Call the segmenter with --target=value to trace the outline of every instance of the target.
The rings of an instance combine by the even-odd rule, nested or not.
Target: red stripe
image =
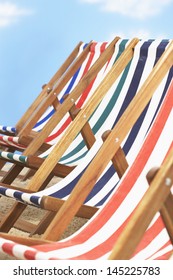
[[[4,145],[7,147],[11,146],[23,149],[27,148],[26,147],[26,146],[20,144],[15,142],[16,141],[14,141],[12,136],[8,137],[5,141],[4,136],[0,136],[0,144],[1,142],[3,146]],[[8,143],[9,142],[11,143]]]
[[[36,258],[36,254],[39,252],[28,250],[26,250],[24,254],[24,257],[28,260],[35,260]]]
[[[14,256],[13,251],[13,247],[14,249],[15,244],[8,243],[4,243],[2,246],[2,251],[3,249],[4,253],[8,253],[6,254]]]

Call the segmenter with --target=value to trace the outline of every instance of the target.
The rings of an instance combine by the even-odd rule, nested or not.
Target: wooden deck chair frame
[[[119,149],[119,150],[116,154],[114,161],[116,168],[116,170],[119,175],[120,178],[127,166],[127,163],[123,153],[122,149]],[[91,216],[97,209],[94,209],[94,210],[88,207],[84,207],[86,208],[84,212],[83,210],[82,216],[86,218],[90,218]],[[21,223],[18,223],[21,221],[17,221],[17,223],[15,223],[15,227],[16,227],[23,230],[28,232],[27,228],[26,227],[27,226],[25,222],[23,220],[23,226],[25,225],[25,228],[23,227],[21,229]],[[38,225],[37,229],[37,233],[40,234],[41,234],[42,229],[44,233],[44,230],[41,224],[44,224],[44,228],[46,228],[46,219],[44,219],[44,223],[40,223],[40,229]],[[145,42],[142,45],[140,49],[140,53],[141,53],[143,48],[145,44],[146,43],[147,43],[147,49],[150,48],[150,43],[152,47],[152,45],[151,42]],[[121,158],[123,156],[125,160],[124,161],[122,165],[122,159],[119,165],[117,158]],[[31,162],[27,164],[32,164],[32,162],[34,159],[32,160],[33,157],[27,157],[29,162]],[[51,215],[50,213],[47,218],[48,224],[50,223]],[[35,229],[33,227],[32,234],[35,233]],[[30,232],[31,226],[31,225],[29,225],[29,230]],[[22,189],[20,190],[18,189],[21,193],[23,191]],[[152,58],[153,62],[156,60]],[[60,200],[60,205],[62,205],[62,203]],[[35,161],[38,162],[37,158]],[[138,64],[137,61],[135,65]],[[129,72],[130,71],[131,73],[131,70],[127,71]],[[115,113],[117,112],[114,109]],[[137,72],[137,68],[135,71]],[[16,190],[16,188],[14,188],[14,190]],[[136,56],[138,57],[137,53]],[[13,188],[12,186],[11,189],[13,189]],[[111,101],[112,100],[108,101],[111,102]],[[121,84],[121,79],[120,82]],[[170,76],[169,74],[168,76]],[[139,59],[140,61],[140,58]],[[130,73],[129,74],[130,76]],[[133,78],[132,79],[133,81]],[[140,78],[139,79],[140,81]],[[81,211],[80,212],[81,214]]]
[[[37,132],[32,130],[34,123],[38,121],[38,117],[42,114],[40,110],[42,106],[42,104],[46,103],[49,94],[55,94],[52,91],[54,84],[59,80],[61,85],[65,85],[67,82],[75,72],[78,67],[82,64],[88,54],[92,41],[88,45],[82,53],[77,57],[80,48],[83,43],[81,40],[77,45],[58,70],[48,83],[43,85],[41,93],[38,96],[20,119],[15,126],[15,134],[13,131],[13,136],[17,136],[22,137],[23,133],[24,133],[26,128],[28,136],[30,142],[35,136],[36,136]],[[0,144],[1,149],[8,151],[13,152],[15,151],[15,147],[9,146],[5,144]],[[6,132],[0,131],[3,134],[11,136],[12,134],[11,128],[6,127]],[[57,97],[52,104],[54,108],[56,110],[59,103]],[[23,178],[23,180],[27,179],[29,175],[33,173],[29,171]],[[4,167],[4,162],[0,160],[0,168]],[[0,171],[1,176],[5,176],[6,172]],[[52,105],[48,103],[48,107]],[[40,112],[39,114],[38,109]]]
[[[172,65],[173,55],[173,42],[171,42],[167,49],[161,57],[157,63],[141,88],[137,96],[135,96],[131,103],[126,110],[110,134],[107,138],[104,144],[93,161],[91,163],[87,169],[82,177],[76,185],[70,196],[60,209],[51,223],[43,235],[43,239],[52,240],[57,240],[61,235],[71,220],[75,215],[83,203],[85,199],[92,189],[94,184],[108,163],[114,156],[120,147],[123,140],[128,132],[132,127],[148,103],[157,87],[165,75]],[[9,229],[9,225],[13,224],[19,216],[25,207],[20,205],[21,208],[16,211],[17,204],[16,204],[8,216],[5,220],[5,223],[2,223],[1,230],[5,231]],[[63,151],[57,150],[58,144],[55,148],[56,152],[56,155],[61,156],[61,151],[63,154]],[[69,129],[70,133],[74,131],[74,127],[79,124],[75,122],[72,124],[73,130]],[[15,208],[15,217],[12,222],[12,214]],[[41,174],[43,179],[45,174]],[[102,158],[105,158],[104,162],[103,163]],[[77,119],[80,114],[80,112],[76,118]],[[46,159],[45,161],[42,166],[46,163]],[[132,53],[132,50],[128,52]],[[38,172],[37,175],[41,173]],[[50,159],[53,161],[53,158]]]

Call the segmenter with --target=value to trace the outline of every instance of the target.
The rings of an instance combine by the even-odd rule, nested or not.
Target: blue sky
[[[137,37],[146,39],[151,38],[156,38],[173,39],[173,21],[172,17],[173,13],[173,0],[0,0],[0,102],[0,124],[14,125],[22,115],[41,90],[41,86],[47,82],[53,75],[61,64],[70,53],[79,41],[89,42],[90,40],[101,41],[109,41],[118,35],[124,38],[128,38]]]

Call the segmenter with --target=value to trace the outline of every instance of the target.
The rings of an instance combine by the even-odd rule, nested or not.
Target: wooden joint
[[[113,165],[116,170],[117,173],[120,179],[122,177],[128,167],[128,162],[127,162],[125,154],[122,148],[120,146],[117,151],[113,157],[112,160]],[[111,130],[108,130],[104,132],[102,136],[102,140],[105,141],[106,141],[106,140],[110,134],[111,132]]]

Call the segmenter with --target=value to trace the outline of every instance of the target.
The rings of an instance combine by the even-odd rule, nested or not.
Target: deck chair
[[[157,259],[168,259],[173,249],[172,238],[170,240],[170,234],[169,230],[167,231],[161,215],[157,211],[164,206],[162,203],[170,193],[170,189],[172,185],[173,147],[173,134],[172,130],[173,112],[173,82],[167,94],[165,101],[145,139],[133,163],[128,168],[107,201],[89,221],[78,231],[71,236],[58,242],[52,242],[48,240],[44,240],[10,235],[11,234],[0,233],[0,250],[19,259],[36,260],[91,260],[114,259],[130,259],[134,260],[138,259],[142,260]],[[140,221],[144,233],[138,245],[133,251],[130,247],[127,239],[128,235],[125,236],[125,246],[128,242],[128,247],[130,250],[129,256],[121,255],[122,248],[119,241],[128,228],[130,223],[137,224],[138,220],[132,219],[138,211],[139,204],[149,188],[150,204],[155,198],[160,198],[154,203],[157,207],[150,207],[147,211],[152,213],[148,218],[143,211],[144,220]],[[111,146],[108,153],[111,153],[110,159],[119,145],[115,140],[115,136],[120,129],[116,126],[109,135],[107,139],[86,171],[82,179],[86,179],[87,172],[91,172],[93,165],[96,167],[93,173],[97,172],[96,161],[100,160],[100,156],[107,155],[107,146]],[[150,188],[146,179],[146,174],[152,167],[157,165],[162,166],[161,170]],[[136,112],[136,107],[132,103],[133,107],[129,106],[128,115],[134,116],[134,109]],[[133,234],[140,232],[138,225]],[[142,205],[143,210],[147,210],[146,205]],[[147,86],[152,84],[148,83],[143,92],[147,91]],[[168,177],[170,177],[166,184],[164,180]],[[94,182],[99,178],[100,174],[94,179]],[[114,253],[117,247],[118,254]],[[161,194],[157,191],[162,189]],[[141,112],[144,109],[139,107]],[[104,184],[106,188],[108,182]],[[139,94],[136,100],[139,100]],[[124,123],[126,119],[122,118]],[[152,74],[151,80],[154,79]],[[108,161],[106,159],[106,166]]]
[[[168,49],[161,60],[159,64],[157,64],[158,66],[154,68],[152,72],[154,74],[150,75],[150,76],[145,83],[146,86],[150,77],[154,77],[151,84],[153,88],[151,89],[154,90],[156,86],[156,84],[160,81],[158,80],[163,78],[163,76],[161,74],[158,78],[158,69],[162,68],[162,71],[167,71],[162,67],[163,61],[164,63],[167,56],[166,54],[169,54],[169,49]],[[29,199],[28,196],[20,192],[11,192],[13,196],[22,201],[28,202],[29,201],[38,204],[40,197],[36,195],[41,195],[41,192],[40,194],[38,193],[34,195],[32,199]],[[10,223],[12,226],[16,220],[16,216],[14,220],[13,219],[13,224],[12,223],[12,213],[14,210],[14,208],[11,212],[11,213],[6,220],[6,225],[4,229],[2,225],[1,224],[1,229],[9,231],[6,229],[9,228]],[[7,193],[5,188],[1,188],[1,193],[4,194],[4,193],[8,196],[10,196],[10,190],[8,189]],[[103,186],[103,182],[107,181],[109,177],[110,182],[112,180],[110,179],[112,175],[106,175],[108,176],[103,179],[105,180],[101,179],[102,184]],[[106,196],[108,197],[113,190],[113,189],[107,188],[105,189],[109,191],[108,192],[105,197],[106,200]],[[160,99],[160,101],[156,102],[156,107],[157,109],[158,105],[162,99],[163,99],[163,95],[158,94],[160,95],[159,101]],[[151,120],[148,122],[149,119],[146,118],[148,124],[150,126],[153,115],[151,116]],[[142,123],[138,122],[136,127],[140,127]],[[143,93],[143,97],[144,95],[146,100],[144,103],[147,101],[147,94],[146,97]],[[51,201],[50,205],[53,205],[51,198],[50,200],[47,201]],[[81,182],[81,180],[79,180],[77,184],[79,187],[79,182]],[[129,133],[129,138],[130,140],[131,136]],[[151,112],[152,111],[149,111],[149,116]],[[149,128],[147,125],[147,131]],[[53,210],[53,209],[46,209],[49,210]],[[153,114],[155,115],[155,110]],[[132,131],[134,132],[135,130],[133,129]],[[145,134],[147,132],[144,132],[144,136]],[[79,197],[82,196],[81,193]],[[146,90],[145,88],[145,92],[146,94]],[[99,168],[97,171],[99,172]],[[130,106],[129,104],[128,108]],[[77,187],[73,188],[76,189],[76,188]],[[170,60],[170,55],[169,58]],[[172,78],[172,73],[171,76]],[[136,100],[137,96],[135,99]],[[137,146],[137,141],[136,144]],[[139,147],[139,142],[138,145]],[[93,149],[92,152],[93,154]],[[86,189],[88,188],[87,186]],[[63,214],[65,215],[64,212]],[[154,88],[153,86],[154,84]],[[54,210],[55,211],[55,207]],[[167,69],[168,71],[168,68]],[[170,81],[169,82],[170,84]],[[88,162],[87,163],[88,165]],[[96,167],[95,168],[96,170]],[[111,172],[112,174],[112,171]],[[103,201],[102,202],[103,204]],[[45,202],[44,203],[45,205]],[[46,203],[47,205],[47,202]],[[56,209],[57,211],[57,208]],[[16,215],[16,212],[15,213]]]
[[[78,100],[77,104],[78,108],[82,107],[91,94],[92,90],[96,83],[98,84],[100,76],[96,80],[96,74],[100,71],[104,64],[108,61],[108,62],[104,67],[109,69],[108,65],[111,64],[111,56],[114,52],[115,45],[119,38],[117,36],[111,43],[108,47],[104,54],[103,53],[108,44],[109,43],[93,43],[86,47],[84,51],[85,53],[85,64],[83,61],[82,71],[82,79],[80,82],[80,87],[74,87],[74,79],[78,85],[80,75],[78,73],[78,80],[75,73],[75,79],[73,76],[72,82],[74,88],[68,85],[63,96],[71,90],[73,91],[72,96],[70,100],[66,100],[62,106],[62,111],[64,112],[60,114],[62,117],[59,117],[60,123],[58,122],[55,123],[55,116],[53,125],[57,128],[56,123],[59,123],[59,130],[61,127],[61,131],[58,131],[59,134],[63,132],[63,131],[69,124],[69,118],[67,113],[63,119],[63,116],[73,105],[73,104],[77,98]],[[41,107],[34,113],[35,115],[34,120],[40,116],[43,112],[45,105],[47,109],[50,102],[52,103],[61,89],[61,96],[62,94],[62,87],[67,80],[68,82],[69,74],[65,78],[61,79],[43,103]],[[21,144],[18,144],[19,141],[23,139],[26,143],[26,135],[28,135],[31,127],[31,123],[30,122],[29,127],[27,122],[21,133],[23,135],[19,137],[8,137],[6,136],[1,138],[2,142],[7,145],[7,144],[15,146],[15,148],[21,148]],[[45,114],[38,123],[39,130],[43,129],[42,120],[45,120]],[[46,125],[49,126],[49,122],[46,118]],[[100,61],[99,56],[103,56]],[[1,162],[1,168],[3,165],[2,160]],[[59,110],[60,106],[57,106],[58,110]],[[81,57],[80,59],[79,59],[81,64]],[[86,59],[86,54],[88,55]],[[74,65],[71,66],[74,68]],[[77,65],[79,66],[79,62]],[[34,150],[37,151],[37,149]]]
[[[66,107],[68,106],[69,110],[72,105],[71,103],[72,103],[71,99],[67,98],[63,103],[61,107],[59,105],[59,110],[54,115],[51,119],[45,126],[42,130],[42,133],[44,133],[44,138],[43,138],[43,134],[39,135],[33,140],[32,145],[29,145],[24,152],[23,155],[32,154],[34,154],[40,147],[40,143],[42,146],[42,144],[44,140],[42,139],[46,138],[54,127],[61,119],[64,115],[64,107],[67,112]],[[91,75],[91,71],[92,71],[92,75],[95,71],[98,71],[98,65],[94,65],[91,70],[87,73],[84,78],[81,82],[79,86],[71,92],[70,96],[74,96],[76,99],[76,95],[80,94],[81,90],[81,84],[83,88],[86,87],[86,83],[90,85],[89,81],[90,76],[88,77],[87,74],[89,73],[89,75]],[[103,64],[105,64],[110,57],[110,50],[113,54],[113,50],[115,47],[115,42],[118,39],[114,39],[116,40],[110,44],[103,54],[101,62]],[[109,59],[109,64],[106,63],[106,70],[109,70],[107,66],[111,67],[111,63],[114,63],[114,55],[113,58],[111,57],[113,60],[112,62]],[[96,104],[99,104],[99,101],[102,101],[98,99],[94,105],[95,106],[89,114],[91,114],[97,106]],[[123,62],[123,63],[120,69],[123,69],[123,65],[125,66],[131,58],[128,58],[129,60]],[[120,56],[121,49],[120,52],[116,53],[119,48],[114,52],[115,56]],[[95,90],[93,94],[96,96],[97,92],[101,89],[101,85],[97,91]],[[114,69],[116,65],[120,62],[116,62]],[[5,183],[9,183],[9,181],[5,181]],[[127,52],[127,58],[128,56],[128,50]],[[94,141],[92,136],[92,142]],[[88,99],[90,100],[92,96]],[[87,76],[87,80],[86,81],[86,76]],[[131,45],[132,49],[133,45]],[[104,74],[106,74],[105,72],[104,70]],[[11,175],[10,173],[10,177],[11,179]],[[100,91],[103,92],[103,91],[104,90]],[[103,96],[100,97],[103,98]],[[93,143],[89,144],[92,145],[92,144]],[[74,99],[73,102],[74,104]]]

